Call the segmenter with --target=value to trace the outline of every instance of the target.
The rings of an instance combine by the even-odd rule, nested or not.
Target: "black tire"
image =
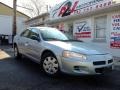
[[[48,53],[46,53],[42,56],[42,61],[40,65],[42,69],[42,70],[45,74],[47,74],[48,76],[50,76],[50,77],[55,77],[58,76],[60,74],[60,68],[59,68],[59,64],[57,58],[52,53],[49,52]],[[50,70],[50,72],[47,71],[47,69],[45,68],[45,65],[46,63],[45,63],[48,60],[48,58],[50,58],[51,62],[48,61],[50,63],[48,64],[48,68]],[[54,63],[54,65],[53,64]],[[50,66],[49,65],[50,64]],[[55,68],[53,69],[53,68]],[[51,70],[50,69],[51,69]],[[54,69],[55,69],[55,70]],[[54,70],[54,71],[53,71]],[[51,73],[50,73],[51,72]]]
[[[16,44],[14,47],[14,55],[15,59],[21,59],[22,58],[22,54],[20,54],[18,48]]]

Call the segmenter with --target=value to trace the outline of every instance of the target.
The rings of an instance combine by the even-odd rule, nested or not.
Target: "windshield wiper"
[[[78,40],[70,39],[68,40],[62,40],[60,41],[71,42],[84,42],[82,40]]]
[[[44,38],[44,40],[50,41],[48,40],[52,41],[50,40],[61,41],[59,39],[55,38]]]
[[[63,40],[55,38],[44,38],[44,40],[49,41],[57,41],[70,42],[84,42],[81,40],[77,40],[73,39]]]

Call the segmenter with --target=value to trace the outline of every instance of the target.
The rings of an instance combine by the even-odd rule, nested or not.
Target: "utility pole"
[[[16,34],[17,29],[16,22],[16,8],[17,0],[13,0],[13,25],[12,38],[12,42],[13,40],[13,39]]]

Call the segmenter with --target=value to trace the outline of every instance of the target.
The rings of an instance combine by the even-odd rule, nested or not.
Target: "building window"
[[[107,21],[107,17],[105,16],[99,16],[101,17],[96,17],[95,20],[95,36],[94,34],[95,40],[106,40],[106,35]]]
[[[69,23],[71,24],[68,24],[68,31],[65,31],[66,36],[70,39],[73,39],[73,23]]]
[[[43,16],[42,21],[45,21],[45,17],[44,18]]]

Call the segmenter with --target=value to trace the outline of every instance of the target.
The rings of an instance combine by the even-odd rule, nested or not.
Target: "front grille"
[[[95,72],[98,73],[104,73],[107,72],[105,73],[110,72],[112,71],[112,66],[108,67],[104,67],[100,68],[95,68]]]
[[[107,63],[104,61],[97,61],[92,63],[94,64],[92,65],[105,65]]]
[[[108,64],[113,62],[113,59],[109,60],[108,59]]]

